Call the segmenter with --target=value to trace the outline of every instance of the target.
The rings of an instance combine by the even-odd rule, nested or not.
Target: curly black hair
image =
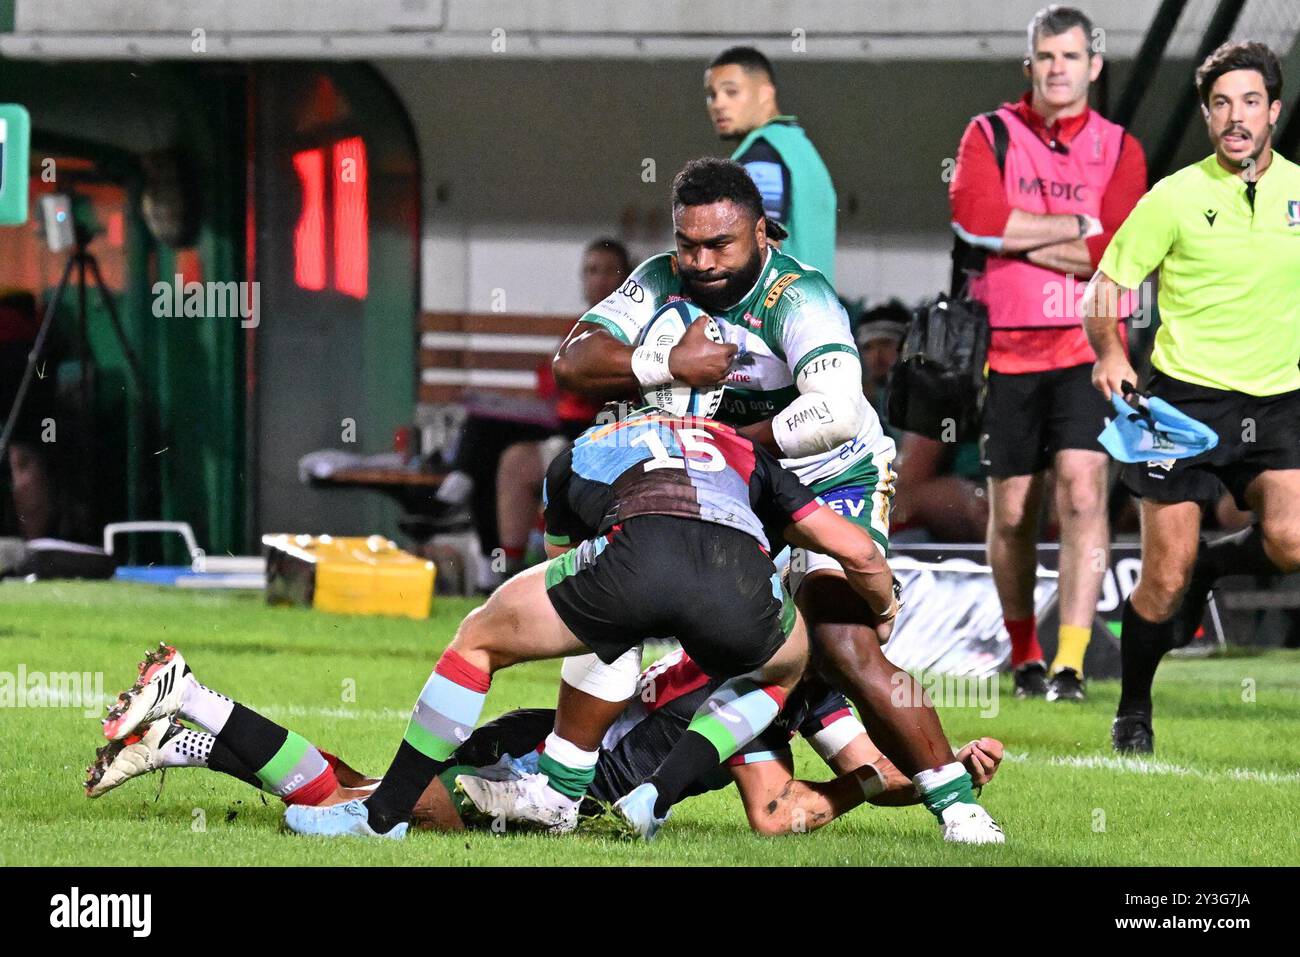
[[[673,207],[708,205],[722,201],[730,201],[745,209],[756,219],[764,216],[762,197],[750,176],[740,164],[727,159],[708,157],[689,161],[674,178],[672,186]]]

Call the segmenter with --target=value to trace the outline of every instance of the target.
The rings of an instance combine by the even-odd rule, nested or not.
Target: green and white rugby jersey
[[[778,416],[799,394],[796,381],[807,365],[830,355],[858,366],[859,361],[847,316],[828,280],[817,270],[772,248],[756,283],[730,310],[706,310],[718,321],[725,341],[739,346],[717,419],[737,426]],[[581,320],[601,327],[623,343],[633,344],[641,328],[667,303],[690,298],[684,289],[674,253],[664,253],[644,261],[618,290],[585,314]],[[873,486],[890,478],[889,466],[895,453],[893,441],[886,436],[870,404],[858,435],[829,452],[781,461],[817,492],[851,483]]]

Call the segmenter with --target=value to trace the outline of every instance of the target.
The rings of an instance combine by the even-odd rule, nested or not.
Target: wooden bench
[[[415,423],[421,433],[415,447],[423,453],[444,448],[469,413],[528,423],[547,422],[554,418],[550,402],[538,398],[538,367],[549,361],[576,319],[563,316],[429,312],[421,315]],[[313,484],[337,488],[361,488],[388,493],[411,511],[436,490],[446,475],[438,471],[416,472],[406,469],[347,468]]]
[[[553,356],[559,344],[574,324],[576,317],[497,314],[425,313],[420,319],[419,402],[428,406],[462,402],[467,392],[489,394],[515,399],[535,399],[537,388],[536,368]]]

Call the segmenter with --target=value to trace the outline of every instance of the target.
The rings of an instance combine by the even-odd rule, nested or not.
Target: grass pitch
[[[1300,652],[1276,651],[1208,660],[1164,662],[1156,684],[1157,757],[1151,761],[1117,759],[1109,749],[1108,728],[1118,694],[1117,682],[1094,682],[1083,706],[1014,701],[1004,678],[994,717],[982,717],[977,707],[939,709],[954,743],[988,734],[1004,740],[1009,757],[981,800],[1007,831],[1005,848],[944,846],[934,820],[923,808],[862,808],[819,831],[772,840],[750,835],[734,787],[684,802],[653,845],[634,845],[599,837],[413,833],[404,843],[308,840],[281,831],[282,805],[225,776],[188,768],[147,776],[91,802],[82,793],[83,770],[100,742],[98,706],[90,716],[81,704],[0,706],[0,865],[519,865],[550,864],[725,865],[1275,865],[1300,863]],[[382,773],[400,737],[409,710],[435,660],[472,602],[441,598],[428,622],[334,616],[310,611],[266,608],[259,596],[196,593],[117,583],[0,583],[0,682],[60,672],[101,673],[107,700],[132,681],[141,654],[160,639],[178,645],[201,681],[255,708],[370,773]],[[494,683],[485,718],[514,707],[553,705],[559,665],[540,663],[504,672]],[[795,744],[800,776],[824,778],[829,774],[802,741]]]

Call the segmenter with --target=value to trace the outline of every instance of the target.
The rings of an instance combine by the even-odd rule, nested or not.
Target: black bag
[[[965,442],[979,439],[985,390],[985,366],[989,340],[988,314],[982,303],[967,299],[953,299],[943,293],[916,308],[891,377],[887,406],[888,421],[894,427],[948,442]]]
[[[941,294],[913,309],[910,325],[892,373],[887,402],[887,415],[890,426],[947,442],[963,442],[979,440],[985,391],[985,368],[990,335],[987,308],[967,295],[969,276],[983,271],[985,255],[956,236],[952,252],[953,268],[950,294]],[[1004,168],[1010,134],[997,113],[986,113],[993,135],[992,144],[1000,171]]]

